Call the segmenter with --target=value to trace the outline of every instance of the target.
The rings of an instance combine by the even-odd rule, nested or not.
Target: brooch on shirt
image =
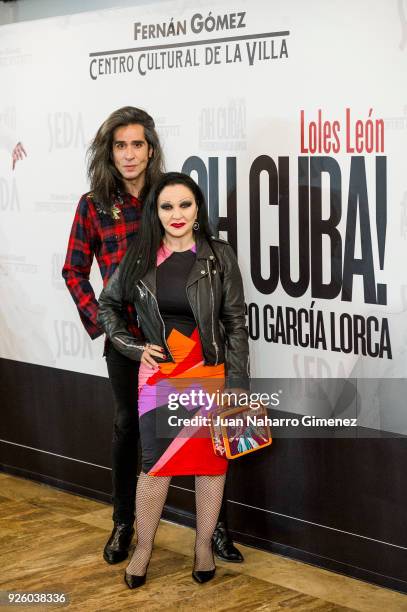
[[[120,218],[121,210],[116,204],[123,205],[124,203],[123,195],[120,189],[117,189],[115,197],[116,202],[115,203],[112,207],[111,209],[111,213],[114,220],[118,220]]]
[[[115,204],[111,209],[111,213],[114,220],[118,220],[120,217],[121,212],[120,208],[118,208]]]

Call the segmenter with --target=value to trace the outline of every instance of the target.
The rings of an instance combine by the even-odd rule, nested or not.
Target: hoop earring
[[[192,228],[193,226],[193,230],[197,231],[197,229],[198,231],[200,226],[198,221],[196,219],[195,222],[194,221]]]

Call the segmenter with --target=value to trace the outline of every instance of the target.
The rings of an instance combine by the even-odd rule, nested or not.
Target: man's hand
[[[23,158],[27,156],[27,154],[21,142],[18,142],[15,146],[12,152],[12,169],[13,171],[18,160],[23,160]]]

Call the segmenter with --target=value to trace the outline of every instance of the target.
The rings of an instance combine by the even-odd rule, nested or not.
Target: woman
[[[99,322],[116,348],[128,357],[141,362],[139,376],[139,410],[142,453],[142,470],[138,480],[136,496],[136,524],[138,539],[134,554],[125,572],[125,580],[130,589],[144,584],[154,540],[172,475],[195,474],[197,523],[193,577],[199,584],[210,580],[216,574],[211,542],[222,500],[227,464],[225,459],[214,454],[211,441],[204,428],[183,426],[181,417],[190,417],[197,413],[197,406],[180,407],[176,413],[181,423],[168,429],[168,418],[174,414],[169,405],[170,394],[194,390],[212,393],[226,384],[227,388],[248,388],[248,371],[249,355],[242,280],[233,250],[227,243],[211,236],[203,193],[189,176],[178,173],[168,173],[162,177],[151,191],[144,206],[140,232],[117,270],[100,296]],[[143,333],[149,343],[141,344],[128,333],[121,313],[125,302],[134,303]],[[205,405],[198,409],[199,414],[205,413]]]

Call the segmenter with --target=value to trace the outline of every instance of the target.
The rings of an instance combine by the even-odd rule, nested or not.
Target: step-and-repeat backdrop
[[[406,376],[407,299],[406,258],[407,218],[406,142],[407,132],[407,2],[367,1],[239,0],[231,7],[230,2],[170,2],[35,21],[0,27],[0,313],[0,357],[96,375],[105,375],[101,338],[94,342],[88,338],[60,274],[78,197],[87,190],[85,153],[92,136],[111,111],[128,104],[144,108],[155,118],[169,170],[184,170],[197,179],[207,194],[211,219],[219,219],[222,237],[228,238],[237,250],[245,284],[253,375],[260,377],[400,378]],[[21,141],[27,154],[12,170],[11,151]],[[102,287],[96,264],[90,276],[97,295]]]

